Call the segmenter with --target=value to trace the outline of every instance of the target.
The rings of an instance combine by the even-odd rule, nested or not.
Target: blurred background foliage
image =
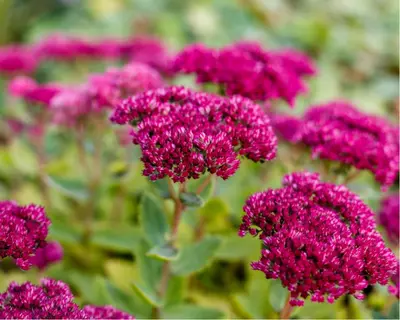
[[[1,0],[0,5],[0,44],[17,42],[32,43],[51,33],[59,32],[77,35],[84,38],[127,37],[131,35],[154,35],[165,41],[172,53],[189,43],[202,42],[212,46],[222,46],[241,39],[254,39],[271,48],[294,47],[310,54],[317,62],[319,75],[310,80],[310,93],[299,99],[292,113],[298,114],[311,104],[338,98],[348,99],[365,111],[389,117],[395,122],[399,93],[399,29],[399,2],[395,0],[339,0],[331,1],[309,0],[87,0]],[[69,134],[52,129],[48,134],[46,145],[50,160],[46,167],[53,201],[51,237],[61,242],[66,253],[63,263],[52,266],[45,274],[69,282],[81,303],[111,303],[140,317],[148,317],[153,301],[140,290],[132,291],[132,282],[152,278],[152,270],[159,268],[158,263],[145,255],[149,245],[144,241],[146,230],[137,222],[140,218],[140,202],[145,191],[161,196],[165,189],[163,183],[149,183],[141,174],[142,167],[138,160],[139,150],[132,148],[125,150],[119,147],[112,136],[104,139],[104,163],[102,183],[96,199],[96,221],[90,241],[82,243],[82,226],[80,222],[80,203],[87,198],[84,171],[79,162]],[[278,282],[264,280],[261,273],[250,271],[249,262],[258,258],[260,242],[250,238],[238,239],[236,230],[241,218],[244,201],[251,193],[279,185],[283,174],[287,173],[286,164],[276,161],[261,166],[245,162],[234,177],[226,181],[218,181],[214,191],[209,193],[204,207],[187,211],[178,233],[182,242],[193,237],[195,224],[202,220],[210,237],[204,254],[214,255],[207,265],[201,263],[193,268],[200,272],[188,280],[175,276],[169,297],[171,305],[163,316],[173,318],[179,317],[216,318],[274,318],[284,302],[285,293]],[[0,199],[16,199],[21,204],[42,202],[37,173],[37,160],[28,145],[18,138],[10,145],[0,147]],[[292,316],[302,318],[363,318],[380,317],[387,296],[386,289],[377,287],[364,304],[351,298],[332,304],[309,304],[297,310]],[[41,67],[37,75],[47,81],[80,82],[87,72],[105,69],[102,63],[76,68],[50,62]],[[370,174],[363,174],[352,186],[376,211],[381,195]],[[5,262],[1,264],[0,287],[2,292],[11,280],[36,280],[36,272],[23,273]],[[189,288],[189,298],[182,299],[183,288]],[[182,79],[175,82],[193,85],[192,79]],[[171,203],[165,201],[165,211],[170,212]],[[87,152],[91,153],[91,141],[87,142]],[[183,274],[190,271],[178,266]],[[2,98],[6,101],[3,89]]]

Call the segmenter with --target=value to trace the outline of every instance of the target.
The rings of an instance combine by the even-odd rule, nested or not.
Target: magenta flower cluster
[[[159,73],[147,65],[139,63],[130,63],[121,68],[110,68],[105,73],[92,75],[89,79],[87,83],[80,87],[69,89],[62,91],[53,98],[51,102],[51,108],[54,116],[53,117],[54,122],[60,124],[73,124],[78,120],[90,114],[100,112],[106,109],[111,109],[118,104],[119,101],[124,98],[146,90],[154,89],[162,86],[163,82]]]
[[[34,266],[35,266],[40,270],[45,270],[49,265],[53,264],[62,260],[63,256],[63,249],[61,245],[57,242],[53,241],[49,242],[42,248],[37,249],[35,254],[30,259],[30,263]]]
[[[22,269],[27,270],[31,265],[30,257],[36,253],[37,249],[45,247],[50,221],[47,217],[43,208],[35,205],[19,206],[14,202],[8,201],[2,201],[0,205],[0,258],[11,257],[15,259],[18,266]]]
[[[38,64],[37,60],[29,47],[20,45],[11,45],[13,46],[0,47],[0,74],[4,74],[8,76],[12,76],[20,74],[28,74],[34,71]]]
[[[344,164],[353,166],[358,169],[371,171],[384,190],[393,184],[399,172],[399,129],[384,119],[376,116],[366,114],[358,110],[348,102],[340,101],[336,101],[310,107],[302,119],[284,115],[280,115],[273,119],[272,123],[277,134],[292,143],[302,143],[311,148],[314,158],[326,159],[340,162]]]
[[[146,92],[124,100],[114,111],[111,120],[116,123],[124,125],[129,123],[135,127],[132,132],[133,143],[139,145],[142,151],[142,160],[145,167],[143,174],[153,180],[169,176],[176,182],[183,182],[191,178],[197,179],[207,171],[211,173],[226,179],[235,173],[240,163],[238,156],[243,156],[256,162],[270,160],[275,157],[276,149],[276,138],[269,123],[269,119],[258,105],[254,104],[251,100],[238,96],[226,98],[206,93],[195,92],[183,87],[170,87]]]
[[[283,180],[283,188],[257,193],[249,197],[244,208],[245,213],[238,235],[243,236],[247,233],[258,235],[264,246],[260,260],[251,264],[253,269],[262,271],[268,279],[280,279],[282,283],[290,292],[292,305],[303,305],[303,300],[310,296],[312,301],[321,302],[326,300],[331,303],[344,294],[351,294],[359,299],[363,299],[362,290],[369,285],[378,283],[385,285],[397,269],[397,258],[385,245],[380,235],[377,231],[373,211],[344,186],[321,182],[317,173],[295,173],[285,176]]]
[[[397,193],[388,196],[382,200],[381,207],[379,214],[379,222],[385,229],[387,235],[389,239],[393,244],[398,245],[399,243],[399,234],[400,216],[399,194]]]
[[[73,296],[68,285],[60,281],[49,279],[43,279],[40,286],[34,285],[28,282],[20,285],[14,282],[10,284],[6,292],[0,294],[0,318],[3,319],[135,319],[134,317],[108,306],[103,307],[87,306],[81,309],[73,302]]]
[[[146,90],[158,88],[163,85],[163,81],[159,73],[155,70],[147,65],[140,63],[131,63],[119,68],[110,68],[103,73],[91,75],[86,83],[75,87],[57,84],[39,84],[29,77],[23,76],[14,78],[9,84],[8,90],[11,95],[22,98],[28,103],[37,104],[45,107],[51,114],[54,123],[72,125],[84,117],[89,114],[100,112],[104,110],[113,108],[121,99]]]
[[[301,133],[302,121],[297,117],[284,114],[271,114],[270,117],[272,126],[274,130],[278,137],[282,139],[291,143],[298,143],[301,138]]]
[[[165,74],[169,73],[170,56],[167,49],[161,41],[157,39],[148,37],[138,37],[121,40],[115,39],[103,39],[95,41],[89,41],[78,37],[60,34],[54,34],[48,36],[37,43],[29,45],[14,45],[0,48],[0,73],[9,76],[24,74],[29,74],[35,71],[41,61],[51,60],[64,61],[90,60],[97,59],[121,59],[125,61],[144,63]]]
[[[256,42],[240,42],[220,49],[214,49],[208,48],[201,44],[190,45],[176,55],[172,62],[172,71],[179,73],[194,73],[198,83],[205,83],[209,82],[221,85],[228,96],[238,94],[253,100],[267,101],[278,99],[282,99],[293,106],[298,95],[307,91],[303,78],[316,73],[313,63],[305,54],[292,50],[283,50],[279,51],[265,50]]]
[[[118,310],[111,306],[110,305],[106,306],[98,306],[88,305],[83,308],[83,311],[89,319],[129,319],[133,320],[136,318],[131,315],[125,312]]]
[[[33,79],[29,77],[23,76],[19,76],[10,81],[8,88],[8,92],[13,96],[21,98],[30,104],[38,104],[45,107],[49,106],[52,99],[56,95],[64,89],[64,86],[57,83],[53,83],[39,84]]]

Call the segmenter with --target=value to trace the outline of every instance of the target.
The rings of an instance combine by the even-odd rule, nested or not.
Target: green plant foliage
[[[167,308],[163,311],[163,318],[168,319],[185,319],[189,318],[194,319],[225,319],[224,313],[216,309],[206,308],[194,305],[186,304],[181,304],[183,305],[178,305]]]
[[[53,188],[65,195],[73,198],[79,200],[87,200],[89,195],[87,187],[82,181],[78,180],[65,179],[63,178],[52,176],[47,176],[47,182],[51,188]]]
[[[167,234],[169,230],[169,225],[165,214],[159,201],[154,196],[149,193],[143,193],[139,209],[140,213],[141,224],[143,229],[143,233],[147,241],[154,246],[164,244],[167,239]]]
[[[178,259],[172,262],[172,270],[174,274],[179,275],[187,275],[201,270],[210,264],[221,242],[220,238],[209,236],[200,241],[200,242],[183,247],[179,256]]]
[[[12,77],[4,75],[0,69],[0,200],[16,200],[21,205],[32,203],[44,206],[51,221],[48,240],[60,242],[65,258],[42,271],[33,268],[27,272],[18,270],[10,257],[0,261],[0,294],[13,281],[38,283],[43,276],[65,281],[70,287],[78,304],[111,305],[140,319],[160,318],[171,319],[278,319],[288,296],[288,291],[279,280],[266,279],[262,272],[252,270],[250,263],[260,259],[263,244],[257,236],[238,237],[245,201],[253,193],[280,186],[283,175],[289,172],[309,170],[324,174],[323,179],[337,184],[344,183],[352,168],[311,159],[311,154],[279,140],[277,159],[261,164],[240,157],[241,164],[236,173],[226,181],[207,172],[196,179],[189,179],[185,184],[173,183],[166,178],[153,181],[144,176],[140,147],[120,140],[132,140],[125,128],[111,124],[109,120],[111,109],[104,113],[104,120],[92,113],[88,119],[79,118],[79,124],[58,125],[53,120],[53,111],[48,111],[44,128],[35,127],[35,112],[44,109],[10,95],[7,88]],[[355,0],[345,1],[289,0],[199,0],[193,1],[171,0],[156,1],[142,0],[41,0],[2,0],[0,4],[0,41],[2,45],[16,43],[33,44],[53,33],[67,34],[92,41],[123,39],[147,35],[161,39],[172,55],[188,44],[203,43],[208,46],[220,47],[242,40],[255,40],[268,49],[294,48],[303,51],[315,61],[319,74],[306,80],[308,90],[297,99],[293,109],[280,101],[273,101],[268,111],[299,116],[310,106],[334,99],[349,100],[363,111],[381,116],[394,123],[398,123],[399,70],[398,48],[399,1]],[[374,285],[363,302],[350,296],[342,297],[332,304],[305,301],[305,306],[292,308],[291,319],[399,319],[398,300],[389,295],[386,286]],[[90,58],[67,61],[45,60],[31,76],[40,83],[57,83],[68,86],[81,86],[93,73],[102,74],[106,70],[122,66],[128,60]],[[370,172],[363,171],[346,185],[377,213],[384,194]],[[219,86],[212,83],[198,84],[193,74],[162,74],[165,85],[182,85],[195,90],[221,94]],[[25,124],[20,132],[11,126],[13,119]],[[398,181],[388,192],[398,192]],[[181,204],[182,212],[176,212],[176,202]],[[166,271],[168,280],[161,284]],[[149,58],[152,52],[146,53],[144,59]],[[385,235],[383,227],[378,230]]]
[[[204,200],[199,196],[194,193],[190,193],[186,192],[187,193],[181,193],[180,195],[180,199],[184,205],[188,206],[189,207],[199,207],[203,206],[204,202]]]
[[[163,244],[165,245],[153,247],[149,252],[148,250],[147,256],[166,261],[176,260],[178,258],[179,252],[178,250],[169,244]]]
[[[142,238],[141,230],[137,227],[125,226],[117,229],[111,226],[96,228],[90,240],[93,245],[100,247],[104,249],[116,251],[121,252],[130,252],[136,248],[139,244]]]

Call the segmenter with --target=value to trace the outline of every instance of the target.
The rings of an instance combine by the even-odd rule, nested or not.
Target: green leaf
[[[199,196],[206,202],[211,198],[214,192],[216,183],[216,176],[212,176],[211,179],[206,186],[200,193]],[[190,192],[197,193],[198,188],[203,185],[203,184],[206,179],[210,179],[210,175],[203,175],[200,179],[190,180],[189,181],[187,187],[188,191]]]
[[[372,315],[373,319],[380,319],[378,320],[388,319],[387,317],[380,312],[375,310],[372,310]],[[395,319],[399,319],[397,318],[392,318]]]
[[[161,260],[168,261],[175,260],[179,257],[178,256],[179,253],[177,249],[173,247],[169,244],[162,244],[164,245],[153,247],[147,254],[147,256]]]
[[[269,295],[269,301],[271,305],[276,312],[280,312],[283,308],[286,302],[287,297],[289,293],[287,289],[282,287],[282,286],[279,280],[269,280],[272,281],[272,282],[270,286]]]
[[[179,196],[182,203],[189,207],[200,207],[204,205],[204,202],[202,198],[194,193],[188,192],[181,192]]]
[[[162,244],[166,242],[167,233],[169,232],[169,227],[166,216],[159,202],[155,197],[148,193],[144,193],[142,197],[139,209],[140,213],[141,224],[147,241],[153,246],[157,246]]]
[[[187,246],[182,248],[181,253],[177,259],[171,263],[173,273],[177,275],[187,275],[201,270],[211,263],[212,259],[216,252],[221,242],[220,238],[212,237],[206,237],[201,241],[197,243],[191,244]]]
[[[112,305],[119,309],[127,312],[139,318],[149,318],[151,313],[151,309],[147,304],[143,303],[142,298],[135,292],[128,294],[119,288],[117,287],[107,280],[106,281],[106,288],[112,300]]]
[[[119,227],[118,229],[109,227],[105,228],[99,229],[94,230],[93,234],[90,240],[92,244],[105,249],[121,252],[132,252],[138,245],[141,239],[141,231],[138,227],[125,226],[123,227]]]
[[[232,235],[222,237],[222,241],[221,245],[218,249],[215,256],[220,259],[226,260],[230,260],[234,261],[236,260],[255,259],[259,256],[260,250],[260,239],[248,236],[243,238],[239,237],[236,233]]]
[[[207,308],[195,305],[189,304],[180,304],[182,305],[177,305],[166,308],[163,310],[162,317],[166,319],[224,319],[225,316],[223,312],[217,309]]]
[[[109,166],[108,170],[113,178],[119,179],[120,178],[124,177],[129,171],[129,164],[123,161],[113,161]]]
[[[134,253],[138,267],[141,281],[145,284],[145,286],[154,290],[155,292],[157,289],[157,287],[161,278],[161,273],[163,262],[147,256],[147,252],[150,250],[149,246],[146,241],[142,240]]]
[[[166,306],[175,305],[182,302],[185,296],[185,290],[187,282],[187,278],[179,277],[177,276],[173,276],[169,279],[168,283],[167,292],[166,290],[164,305]]]
[[[133,283],[133,287],[136,292],[148,303],[152,306],[155,307],[160,307],[162,304],[160,299],[157,295],[156,291],[147,287],[144,285],[137,283]]]
[[[223,199],[219,197],[217,197],[210,199],[199,211],[200,213],[208,218],[212,219],[216,216],[220,216],[219,215],[224,217],[228,216],[229,212],[229,208],[227,204]]]
[[[111,298],[106,288],[105,283],[105,279],[99,276],[94,276],[78,272],[79,271],[72,271],[69,278],[70,282],[75,286],[83,298],[87,303],[99,305],[107,305],[111,303]]]
[[[271,289],[271,285],[272,281],[266,280],[264,274],[255,272],[250,269],[250,278],[248,284],[249,286],[246,293],[241,293],[233,296],[232,301],[232,305],[235,310],[242,318],[267,319],[271,318],[275,313],[272,307],[267,298],[269,295]]]
[[[396,302],[394,302],[392,306],[388,315],[388,318],[391,319],[399,319],[399,304]]]
[[[48,175],[46,183],[51,187],[54,188],[63,194],[72,198],[79,200],[85,200],[89,198],[89,193],[87,187],[83,182],[78,180],[66,179]]]
[[[32,175],[36,175],[38,167],[38,161],[34,152],[20,139],[16,139],[9,147],[9,151],[13,162],[14,167],[21,173]]]
[[[160,197],[165,198],[170,198],[170,194],[168,184],[168,178],[163,178],[165,179],[161,179],[154,181],[151,182],[151,185],[154,186],[157,191]]]
[[[81,240],[82,236],[82,232],[76,228],[71,224],[67,224],[66,222],[56,220],[52,220],[52,222],[49,229],[49,237],[50,237],[63,243],[75,244],[79,244]]]

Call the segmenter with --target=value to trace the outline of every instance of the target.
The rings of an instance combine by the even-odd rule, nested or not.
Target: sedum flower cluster
[[[322,302],[327,301],[331,303],[344,294],[350,294],[359,299],[363,299],[362,289],[377,283],[385,285],[397,270],[397,260],[394,254],[386,247],[382,238],[376,229],[373,211],[345,186],[321,182],[317,173],[292,173],[283,178],[283,188],[257,193],[249,197],[244,208],[245,213],[238,235],[243,236],[247,233],[259,236],[264,246],[260,260],[252,263],[253,269],[262,271],[268,279],[280,279],[283,286],[290,291],[291,305],[302,305],[304,299],[311,295],[311,301]]]
[[[18,266],[22,269],[27,270],[32,265],[31,256],[35,254],[37,250],[46,246],[46,239],[48,232],[50,221],[47,217],[43,208],[35,205],[19,206],[15,202],[7,201],[1,201],[0,206],[0,258],[11,257],[15,259]]]
[[[352,166],[360,170],[368,170],[374,175],[377,182],[381,184],[384,191],[393,184],[399,174],[399,129],[382,118],[361,112],[348,102],[340,101],[335,101],[310,107],[305,114],[302,119],[284,115],[280,115],[273,119],[273,126],[278,135],[292,143],[301,143],[311,148],[313,157],[335,161]]]
[[[213,49],[200,44],[189,45],[176,55],[172,62],[172,70],[177,73],[195,74],[198,83],[215,83],[222,86],[225,93],[229,96],[238,94],[253,100],[266,101],[280,99],[286,101],[289,105],[294,106],[295,100],[298,95],[307,91],[303,77],[314,75],[316,71],[312,61],[305,55],[294,50],[286,50],[276,51],[263,49],[257,42],[240,42],[220,49]]]
[[[131,124],[134,128],[132,132],[133,143],[139,145],[142,151],[142,160],[145,167],[143,174],[153,180],[161,179],[168,175],[176,182],[183,182],[191,178],[196,179],[207,171],[211,173],[226,179],[235,173],[240,163],[238,156],[242,156],[256,162],[261,162],[274,159],[276,151],[276,138],[269,123],[269,118],[258,105],[247,99],[239,96],[226,98],[211,94],[195,92],[183,87],[171,87],[144,92],[125,100],[114,110],[111,120],[120,125]]]
[[[81,310],[78,305],[73,302],[73,296],[68,285],[62,282],[51,279],[43,279],[41,285],[34,285],[29,282],[19,285],[14,282],[10,284],[6,292],[0,294],[0,318],[3,319],[135,319],[133,316],[109,306],[86,306]]]
[[[398,245],[399,243],[399,234],[400,216],[399,193],[395,193],[388,196],[382,200],[381,207],[379,214],[379,222],[385,229],[387,235],[389,239],[393,244]]]

